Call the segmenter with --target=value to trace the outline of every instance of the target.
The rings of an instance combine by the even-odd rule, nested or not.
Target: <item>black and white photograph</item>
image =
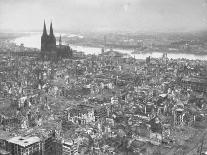
[[[0,0],[0,155],[207,155],[207,0]]]

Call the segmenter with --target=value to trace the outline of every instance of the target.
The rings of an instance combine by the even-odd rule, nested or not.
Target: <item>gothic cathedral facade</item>
[[[59,45],[56,45],[56,38],[53,32],[53,28],[52,23],[51,21],[50,28],[50,32],[48,35],[47,32],[45,21],[44,20],[43,34],[42,32],[41,41],[41,57],[45,60],[57,60],[65,58],[72,58],[73,54],[73,52],[70,46],[64,45],[62,45],[61,35],[60,37],[59,40]]]

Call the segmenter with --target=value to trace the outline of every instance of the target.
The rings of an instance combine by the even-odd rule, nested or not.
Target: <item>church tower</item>
[[[53,32],[52,22],[51,21],[50,28],[50,33],[48,37],[48,50],[51,50],[49,51],[54,50],[56,49],[56,39]]]
[[[41,38],[41,51],[46,51],[47,49],[48,35],[47,33],[45,21],[44,20],[43,32]]]
[[[43,32],[41,38],[41,56],[43,60],[47,60],[56,61],[63,58],[72,58],[73,52],[70,46],[62,45],[62,43],[61,34],[59,40],[59,44],[60,45],[56,46],[56,39],[53,30],[53,26],[51,21],[50,28],[50,32],[48,35],[47,32],[45,21],[44,20]]]

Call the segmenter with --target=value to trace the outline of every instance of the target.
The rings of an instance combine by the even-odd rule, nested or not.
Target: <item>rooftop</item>
[[[13,143],[19,145],[23,147],[25,147],[32,144],[39,142],[40,142],[40,138],[36,137],[26,137],[16,136],[18,137],[14,137],[8,140],[8,142]]]

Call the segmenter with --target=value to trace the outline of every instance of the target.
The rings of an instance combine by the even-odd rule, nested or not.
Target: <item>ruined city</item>
[[[21,33],[0,33],[0,155],[207,155],[207,58],[206,54],[207,42],[203,37],[188,39],[166,39],[165,45],[157,33],[151,41],[148,36],[137,39],[136,37],[142,35],[120,35],[111,33],[102,35],[78,36],[68,37],[60,31],[56,31],[57,22],[41,20],[41,32],[36,39],[41,43],[36,47],[30,47],[23,39],[19,42],[15,41],[26,35]],[[86,52],[87,48],[80,50],[75,47],[82,45],[84,47],[92,45],[91,52]],[[25,41],[34,34],[27,34]],[[135,49],[130,53],[125,51]],[[187,57],[178,54],[184,53]],[[34,44],[34,39],[30,42]]]

